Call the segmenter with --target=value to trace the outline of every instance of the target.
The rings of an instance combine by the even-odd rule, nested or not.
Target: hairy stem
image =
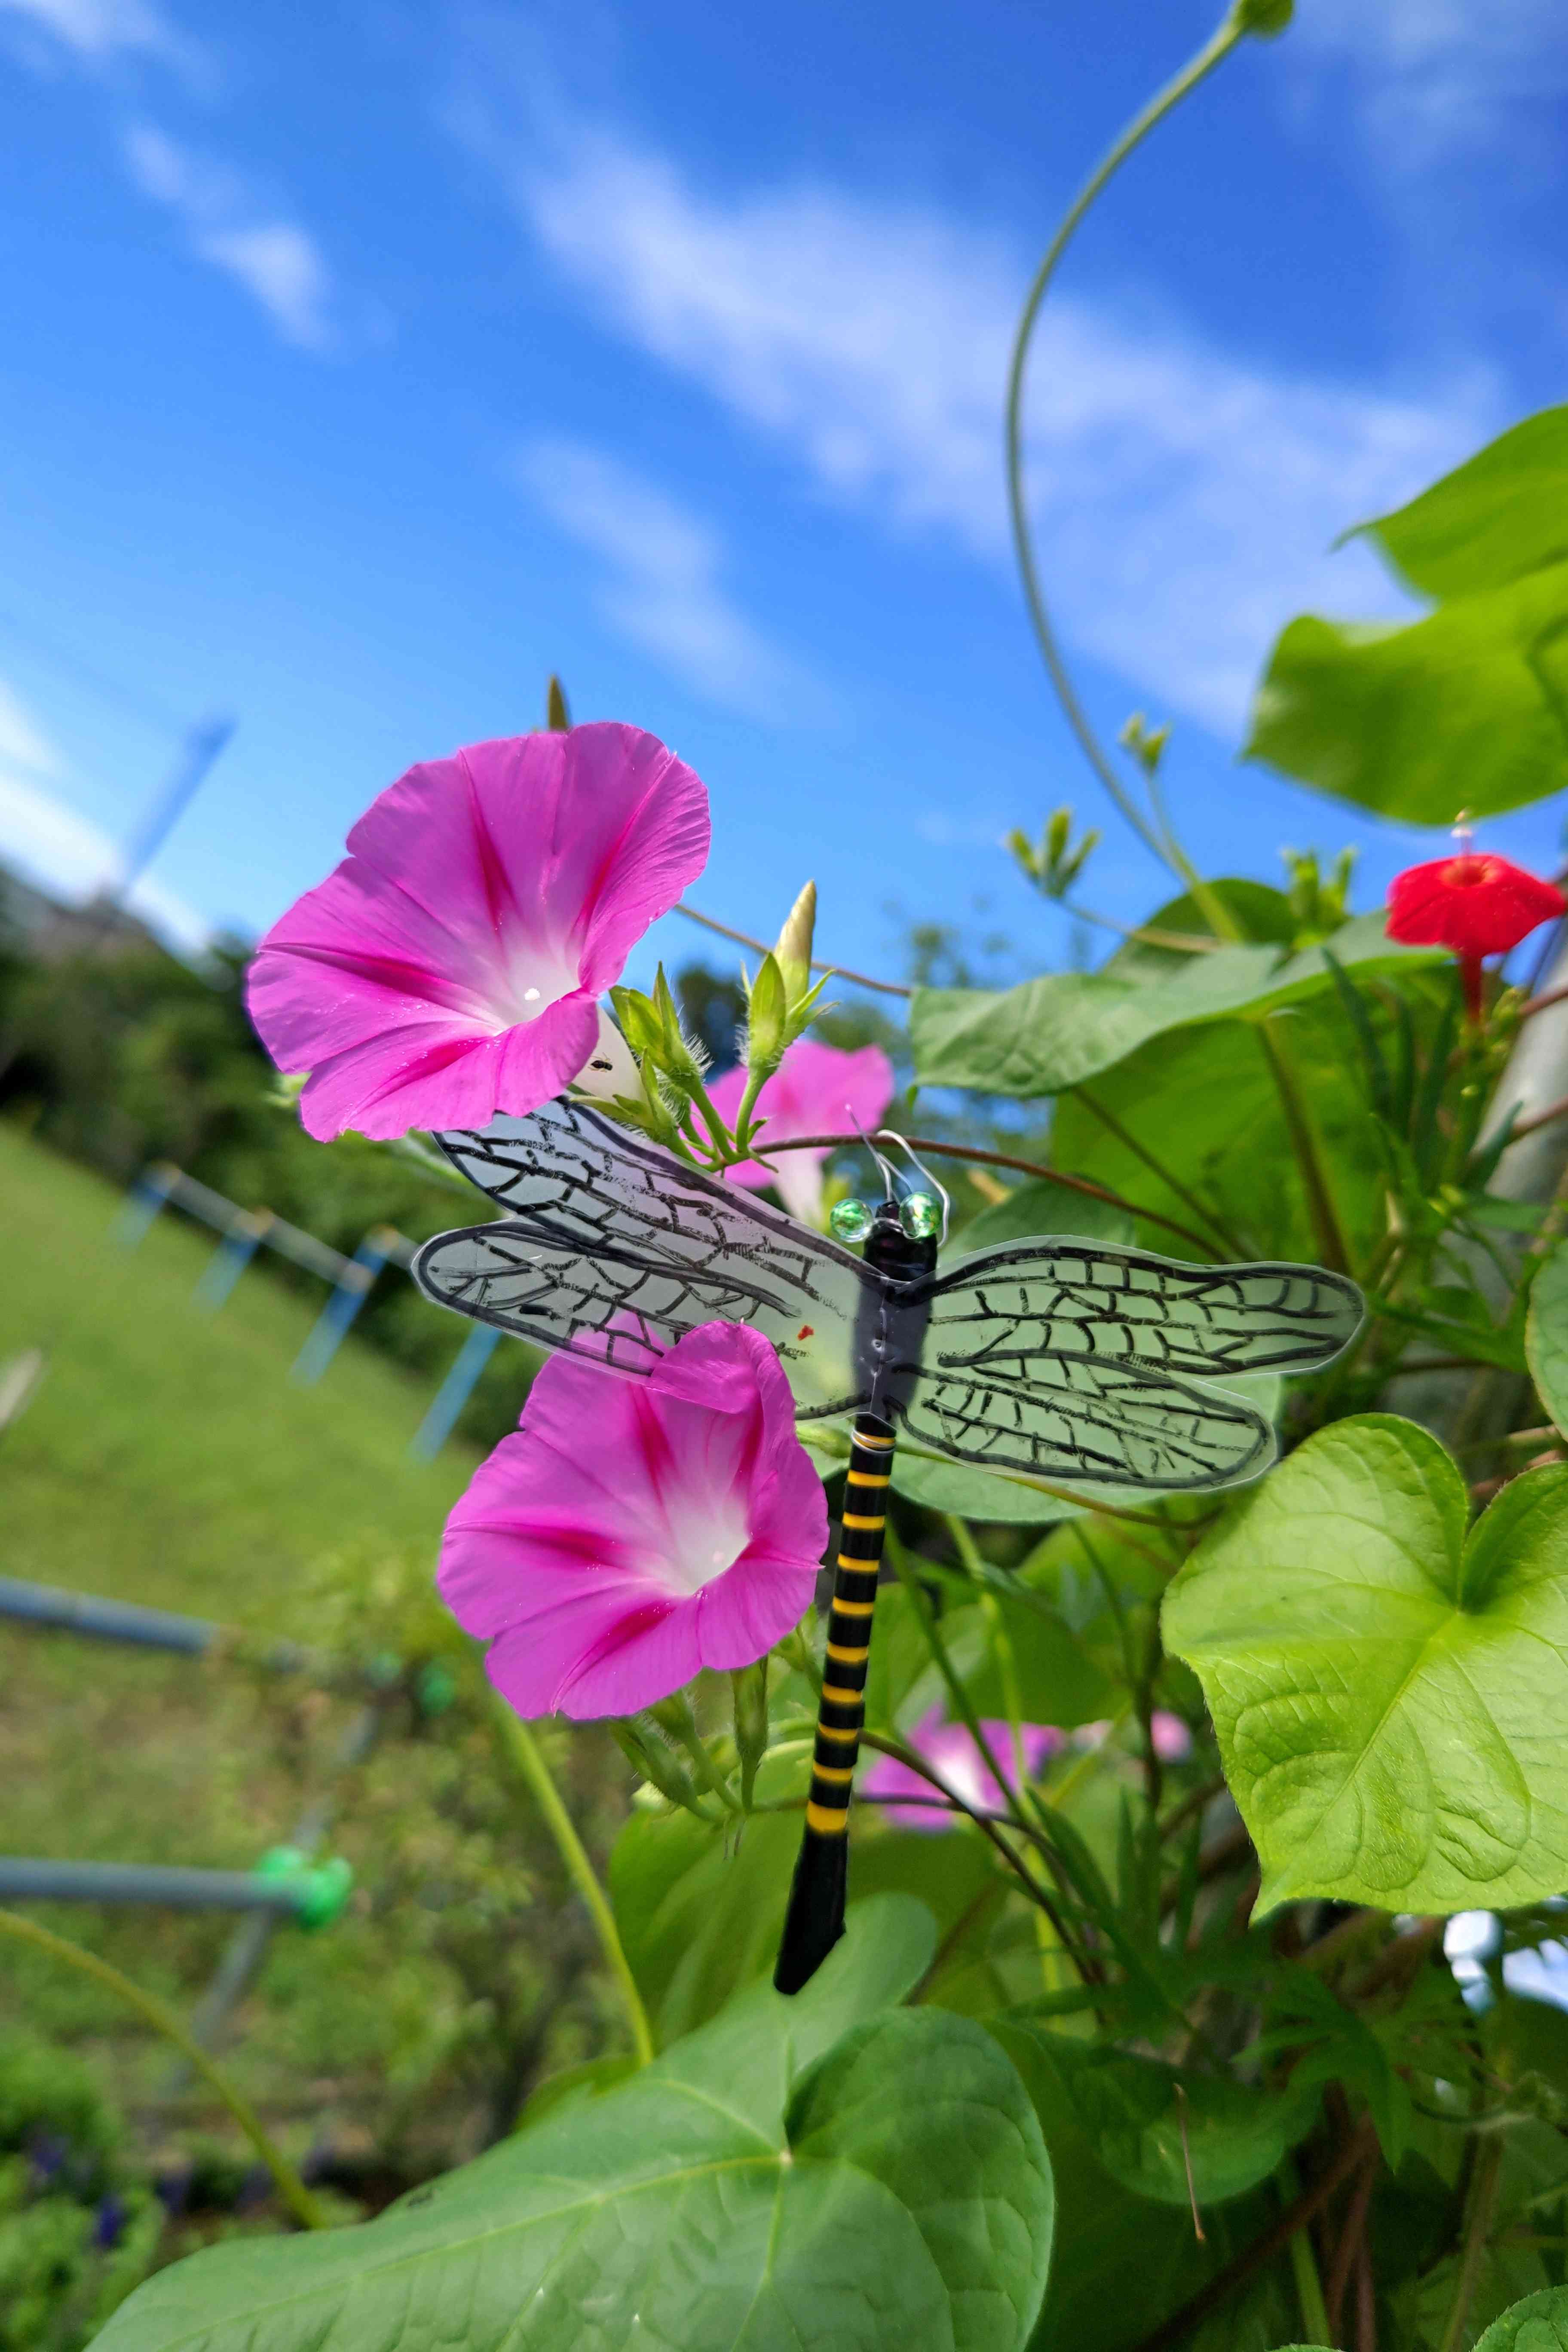
[[[537,1801],[572,1883],[589,1912],[605,1958],[620,1990],[638,2064],[647,2066],[656,2054],[650,2025],[606,1897],[539,1748],[526,1726],[498,1698],[497,1717],[505,1749]]]
[[[177,2047],[190,2066],[203,2077],[251,2143],[274,2180],[289,2212],[307,2230],[330,2226],[321,2208],[274,2142],[244,2095],[232,2084],[167,2003],[92,1953],[16,1914],[0,1910],[0,1934],[25,1942],[100,1982],[121,1998]]]

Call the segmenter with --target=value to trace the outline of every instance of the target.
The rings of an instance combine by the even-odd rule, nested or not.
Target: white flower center
[[[484,991],[489,1020],[495,1033],[531,1022],[581,984],[578,967],[561,951],[534,944],[519,942],[493,971]]]
[[[726,1571],[746,1548],[751,1531],[742,1497],[732,1494],[721,1496],[672,1498],[666,1506],[667,1538],[660,1567],[661,1580],[681,1594],[694,1594]]]

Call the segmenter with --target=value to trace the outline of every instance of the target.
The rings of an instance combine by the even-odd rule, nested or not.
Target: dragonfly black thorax
[[[901,1228],[897,1202],[889,1199],[879,1205],[862,1248],[863,1264],[880,1279],[861,1301],[855,1334],[856,1370],[870,1385],[870,1411],[888,1423],[906,1402],[920,1368],[921,1348],[931,1311],[930,1280],[937,1266],[938,1239],[911,1237]]]

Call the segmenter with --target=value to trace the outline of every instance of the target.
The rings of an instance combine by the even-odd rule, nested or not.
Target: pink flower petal
[[[966,1725],[942,1722],[940,1705],[931,1708],[906,1736],[907,1745],[922,1756],[953,1795],[979,1812],[1004,1811],[1017,1783],[1012,1727],[1003,1719],[981,1718],[981,1732],[1006,1785],[1001,1786],[987,1766],[981,1749]],[[958,1824],[963,1813],[940,1805],[940,1791],[914,1769],[898,1760],[879,1754],[861,1780],[860,1795],[875,1801],[904,1827],[937,1832]],[[1020,1727],[1026,1772],[1033,1780],[1047,1759],[1066,1745],[1066,1735],[1053,1726],[1026,1725]],[[910,1802],[910,1799],[934,1800],[938,1802]]]
[[[792,1395],[771,1345],[750,1327],[713,1323],[688,1336],[644,1379],[622,1380],[562,1353],[550,1359],[535,1379],[519,1426],[481,1466],[447,1522],[437,1582],[464,1629],[493,1644],[488,1667],[496,1685],[523,1716],[560,1711],[577,1717],[633,1712],[671,1693],[702,1667],[727,1669],[752,1663],[795,1626],[810,1603],[828,1526],[822,1484],[795,1433]]]
[[[787,1050],[779,1068],[760,1091],[756,1108],[769,1119],[763,1142],[826,1132],[848,1132],[856,1121],[869,1131],[880,1123],[892,1098],[895,1081],[889,1057],[875,1045],[849,1053],[803,1036]],[[828,1155],[826,1149],[780,1153],[775,1169],[752,1160],[726,1171],[728,1180],[756,1190],[773,1184],[789,1213],[806,1223],[818,1221],[822,1193],[821,1168]],[[745,1087],[744,1070],[726,1072],[709,1089],[716,1108],[731,1125]]]
[[[303,1098],[307,1127],[322,1137],[350,1127],[384,1138],[414,1127],[483,1126],[499,1111],[521,1116],[561,1091],[586,1063],[599,1032],[594,1000],[618,976],[629,948],[703,867],[710,836],[705,793],[698,778],[649,734],[607,722],[479,744],[411,770],[374,803],[349,835],[349,857],[281,918],[259,946],[247,995],[257,1029],[279,1068],[314,1073]]]

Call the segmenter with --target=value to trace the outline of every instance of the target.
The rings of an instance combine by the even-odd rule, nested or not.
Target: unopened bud
[[[773,953],[784,982],[788,1002],[792,1004],[808,991],[817,895],[815,881],[808,881],[800,892],[779,936]]]
[[[756,1770],[767,1748],[769,1722],[767,1698],[768,1658],[765,1654],[758,1663],[731,1674],[735,1744],[741,1769],[742,1807],[749,1811]]]
[[[749,991],[746,1064],[753,1076],[769,1076],[778,1066],[787,1043],[788,1003],[785,983],[777,958],[770,951],[763,959]]]
[[[1244,34],[1263,38],[1276,38],[1286,30],[1293,18],[1294,0],[1233,0],[1230,23]]]
[[[548,731],[569,732],[572,724],[566,698],[559,677],[552,673],[547,684],[546,728]]]

